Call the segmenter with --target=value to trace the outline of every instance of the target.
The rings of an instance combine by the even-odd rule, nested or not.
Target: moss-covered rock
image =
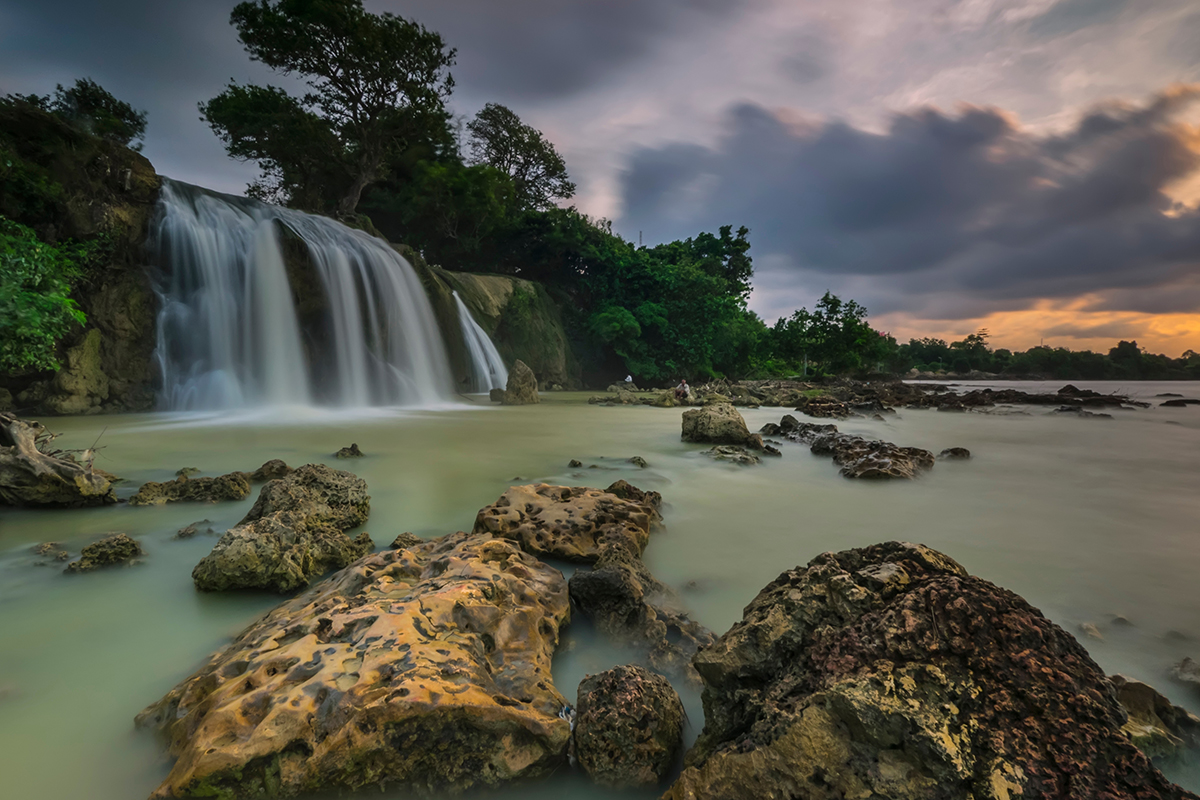
[[[181,502],[213,502],[242,500],[249,496],[251,489],[248,474],[243,472],[235,472],[223,476],[192,478],[182,475],[172,481],[164,482],[146,482],[129,500],[130,506],[145,506]]]
[[[144,553],[139,543],[124,533],[117,533],[82,548],[80,559],[69,564],[64,571],[69,574],[92,571],[104,567],[127,563]]]

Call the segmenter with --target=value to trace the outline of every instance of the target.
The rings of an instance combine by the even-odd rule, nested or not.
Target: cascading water
[[[455,290],[453,294],[460,323],[470,362],[470,391],[484,393],[496,388],[502,389],[506,387],[508,375],[504,362],[493,343],[481,326],[474,319],[466,305]]]
[[[321,403],[347,407],[379,405],[429,406],[450,400],[452,381],[445,349],[429,300],[413,267],[383,241],[327,218],[211,192],[165,179],[152,240],[161,274],[157,357],[163,378],[162,405],[173,411]],[[311,272],[311,284],[293,298],[293,282],[304,278],[289,274],[289,269]],[[285,259],[285,235],[302,241],[298,258]]]

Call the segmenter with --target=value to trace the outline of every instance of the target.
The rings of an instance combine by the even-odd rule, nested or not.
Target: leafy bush
[[[69,295],[73,284],[81,275],[83,266],[94,257],[103,242],[46,244],[40,241],[31,229],[0,217],[0,371],[18,374],[41,370],[58,369],[57,348],[60,339],[76,324],[84,324],[86,317]]]

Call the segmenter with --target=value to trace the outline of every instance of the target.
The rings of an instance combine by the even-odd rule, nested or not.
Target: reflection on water
[[[61,448],[87,447],[107,425],[98,466],[126,477],[125,497],[144,481],[169,479],[179,467],[196,466],[208,475],[253,468],[273,457],[295,465],[317,461],[356,471],[369,482],[373,511],[366,529],[381,546],[405,530],[429,537],[471,527],[477,509],[495,500],[510,483],[542,480],[604,487],[619,477],[664,494],[667,529],[653,538],[645,557],[658,578],[677,587],[700,621],[723,633],[762,587],[784,570],[824,552],[896,538],[918,541],[948,552],[972,572],[1017,592],[1074,634],[1083,622],[1095,622],[1105,639],[1083,642],[1102,667],[1149,682],[1176,702],[1200,713],[1200,694],[1169,680],[1169,667],[1184,656],[1200,657],[1200,542],[1195,538],[1200,509],[1200,407],[1113,411],[1115,420],[1064,418],[1041,408],[1000,409],[986,415],[903,410],[881,422],[863,418],[838,424],[843,430],[933,450],[962,445],[974,453],[971,461],[941,463],[918,482],[868,483],[840,479],[832,462],[786,442],[783,457],[749,469],[710,462],[678,439],[680,410],[589,407],[581,394],[549,394],[541,406],[501,408],[484,405],[445,411],[255,421],[138,416],[50,420]],[[153,738],[133,730],[132,719],[278,598],[254,594],[201,595],[192,589],[190,571],[215,539],[172,540],[175,530],[204,518],[221,532],[248,511],[252,498],[239,503],[45,512],[0,512],[0,743],[5,798],[127,800],[146,796],[166,774],[167,762]],[[47,539],[62,542],[72,552],[108,531],[126,531],[141,540],[148,555],[137,566],[81,576],[62,576],[61,565],[39,566],[29,547]],[[556,683],[569,698],[584,675],[626,661],[577,622],[555,660]],[[546,782],[493,795],[505,798],[606,797],[566,770]],[[1111,384],[1078,382],[1080,388],[1200,397],[1200,383]],[[751,429],[779,419],[786,408],[745,411]],[[354,440],[368,457],[340,463],[329,455]],[[694,727],[703,724],[697,696],[685,695]],[[642,471],[622,459],[641,454],[651,465]],[[1004,383],[1013,388],[1052,390],[1056,385]],[[1174,774],[1192,789],[1200,788],[1199,776]],[[1113,625],[1116,614],[1134,625]],[[574,457],[586,466],[567,469]]]

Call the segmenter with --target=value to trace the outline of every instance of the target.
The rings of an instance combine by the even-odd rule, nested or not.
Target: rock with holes
[[[896,800],[1043,800],[1062,798],[1122,800],[1197,798],[1167,780],[1121,730],[1127,719],[1107,678],[1075,639],[1016,595],[970,575],[951,558],[922,546],[895,542],[818,556],[807,565],[784,572],[746,607],[743,619],[693,661],[704,682],[705,729],[686,757],[684,772],[665,796],[671,800],[744,797],[783,797],[811,800],[884,797]]]
[[[263,464],[249,476],[249,480],[255,483],[284,478],[295,471],[281,459],[272,459]]]
[[[211,552],[197,564],[192,574],[195,585],[203,591],[220,591],[234,589],[264,589],[281,592],[292,592],[307,586],[312,579],[332,570],[342,568],[374,550],[373,542],[365,532],[352,539],[344,531],[365,522],[370,509],[366,482],[353,474],[317,464],[303,466],[281,479],[268,482],[262,489],[252,509],[239,524],[222,535]]]
[[[139,715],[137,724],[160,730],[176,763],[153,797],[289,797],[301,794],[388,787],[420,794],[460,792],[548,774],[564,763],[571,726],[561,713],[567,702],[551,682],[551,658],[570,611],[563,575],[520,550],[516,543],[484,534],[456,533],[424,544],[374,553],[267,614],[209,660],[205,666]]]
[[[615,667],[595,675],[587,675],[579,687],[576,708],[577,714],[572,750],[581,768],[598,784],[618,788],[656,785],[672,767],[682,744],[684,709],[676,691],[666,679],[641,667],[628,665]]]
[[[124,533],[115,533],[82,548],[80,559],[70,563],[64,571],[68,573],[80,573],[93,571],[99,568],[133,563],[134,559],[144,554],[139,542]]]
[[[539,556],[550,556],[573,561],[591,563],[599,556],[600,541],[607,535],[619,533],[628,535],[639,555],[648,543],[651,527],[659,518],[657,505],[662,499],[657,493],[640,491],[622,480],[605,490],[537,484],[511,487],[494,503],[480,510],[473,527],[476,533],[484,532],[517,541],[526,552]]]
[[[177,502],[210,502],[243,500],[250,495],[251,490],[248,473],[236,472],[216,477],[191,478],[186,475],[181,475],[173,481],[161,482],[146,482],[128,501],[131,506],[160,505]]]

